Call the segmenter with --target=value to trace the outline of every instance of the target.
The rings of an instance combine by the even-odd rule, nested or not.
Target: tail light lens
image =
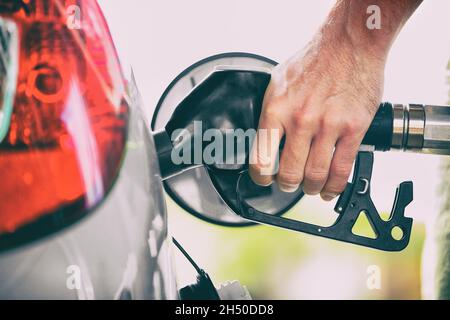
[[[99,203],[111,188],[118,173],[125,147],[128,118],[128,106],[125,99],[125,83],[111,38],[104,18],[96,2],[92,0],[30,0],[8,1],[0,0],[0,13],[3,29],[13,24],[16,31],[17,45],[16,58],[12,49],[2,51],[2,58],[10,68],[9,78],[2,77],[0,82],[2,98],[0,106],[4,121],[3,128],[4,133],[0,140],[0,249],[22,243],[60,229],[82,217]],[[17,70],[14,76],[14,62]]]

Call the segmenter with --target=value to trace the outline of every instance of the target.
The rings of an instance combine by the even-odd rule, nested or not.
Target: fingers
[[[333,158],[330,167],[328,178],[321,192],[322,199],[329,201],[336,197],[338,194],[342,193],[345,188],[357,153],[360,145],[359,140],[351,136],[347,136],[342,138],[337,142]]]
[[[273,181],[273,177],[276,173],[278,169],[278,152],[281,139],[284,134],[284,130],[282,125],[277,119],[263,112],[260,119],[259,126],[250,156],[250,163],[249,172],[250,176],[255,183],[264,186],[270,185]]]
[[[290,132],[288,131],[286,135],[286,141],[282,152],[277,180],[280,190],[287,192],[294,192],[299,188],[304,176],[304,168],[307,160],[311,143],[311,135],[308,131],[300,132]]]
[[[266,186],[271,184],[275,174],[280,189],[285,192],[295,192],[303,183],[303,191],[310,195],[320,194],[323,199],[329,201],[339,195],[345,188],[364,132],[359,125],[342,121],[330,116],[317,119],[306,111],[293,117],[284,125],[274,116],[262,115],[257,136],[253,145],[250,160],[250,175],[257,184]],[[277,167],[279,144],[284,132],[286,132],[286,141],[282,152],[278,172]]]
[[[305,175],[303,185],[303,190],[306,194],[313,195],[319,194],[327,181],[329,175],[329,171],[333,156],[333,153],[337,138],[332,134],[320,134],[314,138],[309,154],[305,168]]]

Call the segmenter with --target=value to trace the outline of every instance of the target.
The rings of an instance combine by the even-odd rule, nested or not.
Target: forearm
[[[365,55],[369,55],[378,59],[385,60],[392,43],[403,26],[423,0],[338,0],[321,29],[321,34],[326,37],[328,41],[345,43],[351,45],[353,50],[364,52]],[[370,17],[378,13],[368,10],[369,6],[371,9],[379,7],[379,28],[371,26],[369,19],[378,19],[378,16]]]

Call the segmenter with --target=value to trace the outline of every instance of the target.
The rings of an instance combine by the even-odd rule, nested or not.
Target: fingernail
[[[333,193],[326,193],[322,194],[322,196],[323,200],[328,201],[330,201],[336,197],[337,197],[337,194]]]
[[[255,184],[262,187],[266,187],[270,186],[273,182],[274,181],[269,181],[269,182],[265,184],[260,182],[256,182],[254,181]]]
[[[282,192],[291,193],[292,193],[298,190],[299,186],[299,184],[288,184],[282,183],[284,184],[279,184],[279,188]]]

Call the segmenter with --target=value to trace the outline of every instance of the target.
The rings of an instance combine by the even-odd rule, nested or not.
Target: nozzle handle
[[[393,107],[391,103],[385,102],[380,105],[378,110],[363,140],[362,144],[374,146],[376,150],[382,151],[386,151],[390,150],[392,144],[393,130]]]

